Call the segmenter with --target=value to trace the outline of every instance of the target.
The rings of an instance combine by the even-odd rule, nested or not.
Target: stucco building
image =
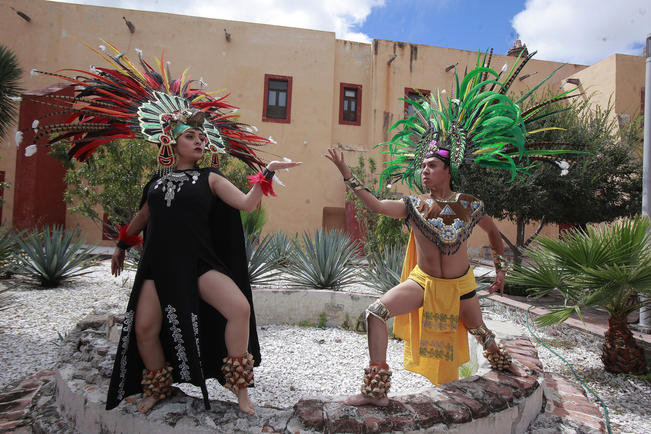
[[[203,78],[210,90],[225,89],[231,92],[230,102],[240,108],[241,121],[258,126],[260,135],[273,137],[278,143],[269,150],[305,163],[301,168],[279,174],[287,186],[277,188],[278,197],[263,199],[269,218],[265,231],[282,230],[293,233],[322,226],[341,227],[344,223],[344,186],[337,171],[322,155],[328,146],[337,146],[346,151],[349,162],[354,163],[359,152],[383,161],[374,145],[387,139],[386,131],[393,122],[404,116],[405,104],[398,99],[412,92],[452,88],[455,64],[461,74],[467,64],[470,69],[476,61],[477,52],[375,39],[371,44],[339,40],[330,32],[158,13],[50,2],[42,0],[7,0],[0,5],[0,41],[15,52],[24,71],[22,85],[26,92],[68,91],[51,78],[29,75],[30,68],[53,72],[63,67],[87,70],[91,64],[101,64],[102,60],[79,41],[97,47],[102,37],[135,59],[135,48],[142,49],[146,58],[151,59],[164,51],[173,75],[179,75],[188,65],[193,79]],[[12,130],[0,145],[0,175],[12,185],[4,194],[1,218],[6,224],[24,227],[38,222],[63,224],[67,227],[80,226],[89,242],[110,244],[102,239],[101,230],[88,220],[67,211],[62,201],[62,171],[41,148],[34,157],[24,157],[25,142],[17,149]],[[644,61],[642,57],[616,54],[591,66],[570,64],[561,69],[547,85],[555,89],[568,85],[568,79],[596,93],[594,103],[605,104],[612,97],[616,114],[633,116],[639,114],[644,80]],[[558,67],[559,63],[533,59],[513,86],[514,93],[527,89]],[[475,249],[488,243],[482,232],[477,230],[469,244]],[[492,63],[498,70],[504,63],[512,65],[514,57],[495,55]],[[21,108],[20,128],[31,126],[30,111]],[[501,229],[511,237],[515,229],[509,222],[501,222]],[[11,6],[30,17],[29,22],[11,10]],[[544,230],[553,235],[558,229],[550,226]],[[133,34],[126,24],[125,19],[135,28]]]

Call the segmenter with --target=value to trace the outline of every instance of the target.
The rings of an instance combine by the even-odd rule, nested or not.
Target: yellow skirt
[[[458,367],[469,360],[467,331],[459,317],[460,296],[468,293],[477,288],[472,267],[465,275],[455,279],[445,279],[433,277],[423,272],[417,265],[417,255],[412,232],[409,242],[402,272],[401,281],[408,279],[414,280],[424,288],[425,293],[422,307],[413,312],[395,317],[393,329],[394,335],[404,340],[404,369],[423,375],[434,384],[441,384],[458,379]]]

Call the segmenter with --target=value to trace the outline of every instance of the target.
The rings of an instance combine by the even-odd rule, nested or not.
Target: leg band
[[[482,346],[484,350],[488,350],[492,345],[495,341],[495,336],[493,332],[487,328],[483,322],[479,328],[468,329],[468,332],[473,335]]]
[[[483,353],[484,357],[488,360],[490,364],[493,369],[502,370],[507,370],[511,366],[512,360],[511,356],[507,349],[500,343],[496,352],[488,352],[486,349]]]
[[[165,365],[167,366],[154,370],[143,369],[143,377],[141,382],[143,389],[143,397],[152,397],[157,400],[161,400],[171,396],[171,386],[173,382],[172,375],[172,367],[167,364]]]
[[[468,330],[471,334],[475,336],[477,340],[483,347],[483,354],[489,362],[493,369],[506,370],[511,366],[511,354],[506,350],[502,344],[499,344],[497,351],[489,352],[488,350],[495,342],[495,336],[493,332],[487,328],[483,322],[480,327]]]
[[[363,384],[361,388],[361,393],[365,396],[376,399],[386,398],[391,385],[391,378],[392,374],[387,363],[385,362],[375,362],[371,361],[368,368],[365,368],[364,375]]]
[[[356,327],[356,331],[361,332],[367,332],[367,323],[369,315],[372,315],[380,320],[385,323],[390,317],[390,313],[387,307],[378,299],[366,308],[366,309],[360,316],[357,321]]]
[[[236,394],[237,394],[239,390],[253,385],[253,370],[254,360],[252,354],[246,353],[237,357],[229,356],[223,359],[223,364],[221,369],[226,381],[224,386]]]

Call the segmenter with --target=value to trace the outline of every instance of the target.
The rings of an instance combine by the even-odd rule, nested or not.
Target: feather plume
[[[25,155],[26,157],[30,157],[34,155],[35,154],[37,150],[37,145],[35,144],[34,144],[27,146],[25,149]]]
[[[506,95],[509,87],[533,55],[526,56],[520,61],[521,54],[503,80],[501,75],[509,68],[506,63],[499,74],[489,67],[492,56],[492,51],[487,55],[478,54],[477,67],[465,73],[461,83],[455,72],[456,93],[443,102],[441,96],[446,94],[438,91],[423,100],[415,101],[403,99],[414,108],[414,114],[408,118],[399,120],[390,127],[389,132],[394,132],[391,140],[377,146],[385,148],[383,152],[393,157],[381,174],[379,187],[399,181],[405,182],[410,188],[422,189],[418,171],[430,143],[436,143],[438,147],[448,150],[450,169],[453,179],[458,180],[459,169],[464,165],[475,164],[486,167],[510,171],[512,179],[521,174],[527,174],[532,165],[531,161],[565,161],[583,152],[578,150],[561,148],[558,144],[539,143],[526,145],[527,128],[536,120],[534,116],[540,108],[575,96],[564,92],[522,113],[518,104]],[[530,135],[547,130],[535,128],[530,130]],[[485,90],[489,84],[491,89]]]
[[[139,67],[135,66],[127,56],[110,43],[103,41],[98,50],[84,44],[107,63],[109,67],[91,66],[89,71],[66,69],[55,72],[46,72],[34,70],[34,74],[41,74],[65,80],[75,85],[75,96],[48,95],[35,97],[36,101],[54,107],[52,111],[40,119],[47,119],[59,114],[70,113],[65,123],[39,124],[35,140],[50,134],[48,145],[65,139],[72,143],[69,156],[84,161],[100,146],[115,139],[140,137],[148,140],[162,128],[159,115],[192,108],[205,112],[204,129],[212,145],[240,159],[253,168],[262,168],[264,163],[252,148],[275,142],[255,135],[256,129],[235,121],[236,108],[225,101],[226,95],[217,99],[203,89],[206,85],[202,78],[198,81],[199,87],[194,87],[195,82],[189,79],[187,68],[176,80],[172,77],[168,61],[162,55],[156,62],[156,70],[142,57],[142,50],[136,49]]]

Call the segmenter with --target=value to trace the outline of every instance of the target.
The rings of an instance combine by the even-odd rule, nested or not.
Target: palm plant
[[[259,232],[251,234],[245,231],[245,245],[248,264],[248,273],[251,286],[262,286],[266,285],[275,279],[280,275],[281,271],[278,254],[275,253],[276,246],[274,243],[274,237],[270,233],[261,238]]]
[[[401,274],[405,253],[405,247],[401,245],[390,245],[382,250],[373,252],[367,256],[369,266],[363,270],[364,279],[373,287],[383,292],[387,291],[400,283]]]
[[[0,137],[4,136],[6,131],[14,120],[18,100],[22,90],[18,84],[22,71],[19,66],[18,61],[14,53],[4,45],[0,45]]]
[[[57,286],[66,279],[88,273],[87,269],[94,264],[94,257],[90,252],[90,247],[83,247],[84,240],[79,236],[81,232],[77,229],[73,231],[65,231],[59,226],[45,228],[42,232],[35,230],[26,237],[16,239],[22,251],[20,255],[17,255],[18,265],[16,269],[17,274],[36,280],[43,287],[49,288]]]
[[[307,231],[302,236],[303,249],[294,241],[296,246],[291,254],[289,263],[287,267],[288,279],[292,286],[322,289],[338,289],[346,285],[353,284],[359,281],[358,273],[354,263],[359,260],[359,246],[341,231],[321,229],[317,229],[312,237]]]
[[[545,326],[563,322],[575,312],[582,320],[581,307],[601,307],[609,313],[609,327],[606,333],[602,350],[602,360],[607,371],[618,373],[644,374],[646,370],[644,351],[636,343],[627,325],[627,315],[648,304],[651,293],[651,247],[649,243],[649,219],[640,216],[594,227],[588,227],[586,231],[576,231],[559,240],[540,238],[536,247],[526,252],[532,261],[530,265],[516,266],[509,279],[513,283],[527,286],[532,296],[539,297],[556,290],[562,294],[565,300],[564,306],[550,306],[552,312],[535,319],[539,325]]]

